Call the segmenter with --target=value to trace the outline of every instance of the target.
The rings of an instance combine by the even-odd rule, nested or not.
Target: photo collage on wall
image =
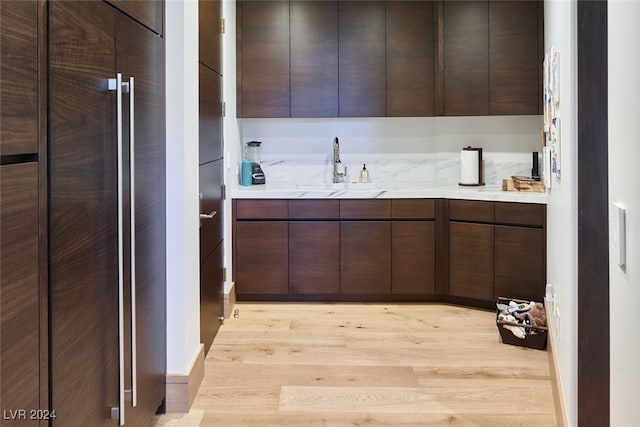
[[[556,114],[558,108],[560,103],[559,92],[559,53],[555,47],[551,47],[550,51],[545,54],[543,66],[544,71],[543,75],[544,83],[543,95],[544,109],[543,113],[544,117],[544,141],[543,154],[545,157],[544,161],[548,172],[544,174],[548,179],[546,183],[549,188],[551,187],[550,177],[561,178],[561,165],[560,156],[561,152],[560,141],[560,119]]]

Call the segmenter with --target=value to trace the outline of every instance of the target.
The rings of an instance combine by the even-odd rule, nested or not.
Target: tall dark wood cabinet
[[[56,426],[115,426],[123,416],[126,425],[147,425],[163,401],[166,368],[165,231],[164,52],[162,37],[105,2],[56,2],[49,3],[50,117],[49,164],[50,256],[51,405],[57,412]],[[117,72],[122,75],[121,95],[117,94]],[[156,10],[159,2],[145,2],[148,7]],[[121,137],[122,149],[117,148]]]
[[[223,128],[222,73],[221,0],[199,0],[199,7],[199,183],[200,205],[200,338],[207,352],[216,335],[224,315],[223,298],[224,291],[223,198],[224,173],[223,164]]]
[[[42,56],[46,49],[46,18],[43,3],[35,0],[0,2],[0,251],[0,407],[2,411],[1,426],[39,426],[41,421],[29,417],[28,411],[20,418],[19,410],[48,409],[47,293],[46,178],[46,80],[46,63]]]

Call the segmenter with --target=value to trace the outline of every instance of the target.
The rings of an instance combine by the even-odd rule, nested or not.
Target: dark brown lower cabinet
[[[493,301],[494,295],[494,226],[490,224],[480,224],[456,222],[450,222],[450,276],[449,291],[450,295],[486,301]]]
[[[391,294],[391,221],[340,221],[340,292],[346,294]]]
[[[38,426],[38,420],[21,419],[11,420],[9,410],[30,409],[40,409],[40,322],[38,260],[38,166],[37,162],[5,165],[0,166],[0,198],[1,202],[0,217],[1,232],[0,239],[0,296],[0,343],[0,400],[3,413],[0,425]]]
[[[544,296],[545,274],[545,229],[495,225],[495,297],[503,296],[528,300],[542,301]]]
[[[392,221],[392,294],[433,294],[435,290],[435,226],[434,221]]]
[[[338,294],[340,290],[340,277],[339,273],[340,259],[339,235],[340,231],[339,221],[302,221],[289,223],[289,294]]]
[[[288,221],[238,221],[236,225],[236,292],[239,296],[260,294],[269,295],[286,295],[288,291]]]

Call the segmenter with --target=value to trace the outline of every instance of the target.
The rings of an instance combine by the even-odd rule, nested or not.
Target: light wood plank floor
[[[546,352],[501,344],[495,324],[495,313],[441,304],[304,304],[290,303],[274,304],[238,303],[240,318],[226,320],[206,357],[206,375],[190,413],[159,416],[153,421],[156,427],[237,426],[535,426],[555,426],[555,414]]]

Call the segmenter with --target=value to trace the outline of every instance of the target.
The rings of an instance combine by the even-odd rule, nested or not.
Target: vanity
[[[372,185],[359,187],[355,184],[339,186],[329,184],[313,188],[306,186],[281,186],[258,188],[240,188],[232,190],[233,274],[238,300],[282,301],[445,302],[492,309],[498,296],[542,301],[544,295],[546,264],[546,194],[503,192],[494,187],[462,188],[454,186],[412,188]]]

